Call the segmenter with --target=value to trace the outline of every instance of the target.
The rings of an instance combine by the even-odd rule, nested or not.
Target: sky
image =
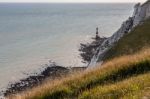
[[[107,3],[112,2],[116,3],[114,2],[121,2],[119,3],[128,2],[143,2],[147,0],[0,0],[0,2],[22,2],[20,3],[25,2],[38,2],[36,3],[41,2],[50,2],[55,3],[59,2],[57,3],[61,2],[65,2],[63,3],[70,2],[70,3],[77,2],[84,2],[88,3],[97,2],[106,2]]]

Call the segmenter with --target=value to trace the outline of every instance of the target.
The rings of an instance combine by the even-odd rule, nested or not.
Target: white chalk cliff
[[[136,4],[134,8],[134,12],[131,18],[130,16],[127,21],[123,22],[122,26],[120,27],[118,31],[113,34],[112,36],[107,39],[100,45],[95,53],[95,54],[91,60],[90,65],[89,63],[89,68],[91,68],[95,66],[96,66],[96,64],[98,61],[98,59],[101,64],[103,60],[101,60],[101,57],[103,57],[104,53],[114,45],[118,40],[124,36],[124,34],[128,33],[135,27],[140,24],[142,24],[142,22],[150,17],[150,0],[147,1],[143,4],[137,3],[139,4]]]

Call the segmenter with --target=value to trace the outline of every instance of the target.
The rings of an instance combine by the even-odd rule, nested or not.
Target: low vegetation
[[[140,52],[134,55],[123,56],[119,58],[116,58],[106,63],[101,66],[97,66],[96,68],[91,70],[87,70],[83,73],[76,74],[74,75],[70,75],[69,77],[63,78],[60,80],[56,80],[52,82],[49,82],[49,81],[42,85],[37,87],[18,95],[12,96],[9,98],[18,99],[72,99],[76,98],[87,99],[115,99],[120,98],[129,99],[135,97],[149,97],[150,87],[150,49],[148,49]]]
[[[116,43],[115,46],[110,49],[105,55],[103,59],[104,61],[105,59],[105,61],[113,58],[116,57],[124,55],[127,55],[135,53],[142,49],[144,47],[150,47],[150,19],[146,20],[144,21],[146,22],[142,22],[144,23],[134,28],[131,32],[127,34]]]
[[[129,33],[127,34],[121,39],[119,41],[113,48],[109,50],[107,55],[105,55],[105,59],[107,59],[107,63],[106,61],[103,65],[98,65],[94,68],[89,70],[90,69],[88,69],[81,73],[71,74],[73,75],[68,75],[67,77],[52,81],[48,81],[41,85],[35,88],[29,90],[25,92],[16,94],[8,97],[8,98],[13,99],[150,99],[150,45],[150,33],[149,29],[150,25],[150,20],[146,20],[145,22],[137,27]],[[143,50],[139,52],[140,51],[143,47]]]
[[[150,73],[148,73],[135,77],[130,78],[123,81],[122,81],[112,84],[100,86],[98,86],[94,88],[84,91],[79,97],[79,99],[119,99],[117,98],[124,99],[141,99],[145,97],[146,99],[149,98],[150,98]],[[148,93],[149,90],[149,95]]]

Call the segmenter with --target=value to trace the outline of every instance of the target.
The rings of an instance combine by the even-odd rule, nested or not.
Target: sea
[[[14,83],[20,79],[24,78],[33,73],[37,72],[46,66],[51,62],[56,62],[58,65],[67,67],[86,66],[86,64],[81,63],[82,59],[79,54],[80,53],[78,50],[80,46],[80,43],[90,42],[91,38],[95,36],[96,28],[97,26],[99,29],[99,35],[102,37],[108,37],[112,35],[121,26],[122,22],[126,20],[130,16],[132,16],[133,8],[134,4],[128,3],[123,4],[119,3],[107,3],[109,4],[101,3],[0,3],[0,91],[6,89],[10,83]]]

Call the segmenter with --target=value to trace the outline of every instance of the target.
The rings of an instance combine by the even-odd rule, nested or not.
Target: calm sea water
[[[120,26],[122,22],[128,18],[131,14],[133,10],[133,4],[0,4],[0,89],[5,88],[9,82],[13,82],[17,80],[26,76],[25,73],[31,73],[36,71],[43,66],[40,65],[47,64],[49,60],[55,61],[57,63],[64,66],[79,66],[83,65],[79,56],[78,47],[79,49],[80,42],[88,41],[90,37],[95,35],[95,29],[98,25],[102,37],[103,36],[111,36]]]

